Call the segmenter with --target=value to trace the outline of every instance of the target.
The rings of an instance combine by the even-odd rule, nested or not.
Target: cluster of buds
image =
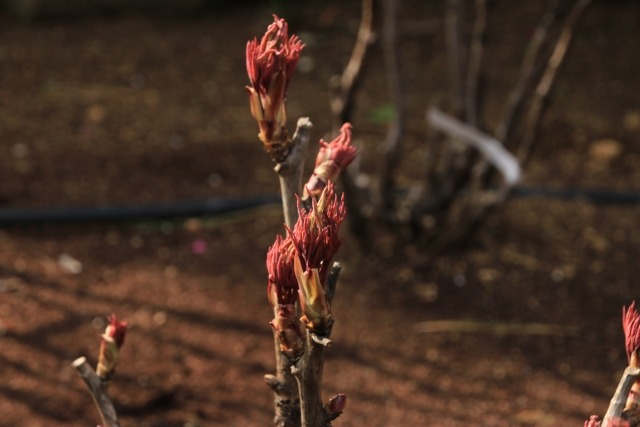
[[[289,35],[287,22],[274,15],[274,22],[268,27],[266,32],[259,42],[256,37],[247,43],[246,50],[246,63],[247,71],[251,85],[246,87],[249,94],[251,111],[259,126],[259,137],[267,151],[275,162],[282,162],[288,154],[291,142],[286,129],[286,113],[285,104],[286,92],[304,46],[296,35]]]
[[[343,198],[338,199],[333,185],[330,181],[318,199],[312,198],[312,208],[307,212],[299,202],[298,208],[299,218],[293,229],[288,229],[287,238],[278,237],[267,253],[268,284],[267,288],[269,301],[276,311],[276,316],[271,323],[279,339],[280,351],[293,359],[297,359],[304,351],[304,344],[300,321],[311,331],[319,335],[326,335],[330,330],[333,321],[329,303],[325,290],[327,278],[333,257],[340,247],[339,228],[346,215],[346,211]],[[295,305],[299,301],[302,317],[298,320]]]
[[[124,343],[127,327],[127,323],[123,321],[118,321],[117,316],[113,314],[108,318],[109,322],[102,337],[99,354],[99,358],[96,371],[99,377],[103,380],[107,380],[112,376],[118,361],[120,349]]]
[[[335,182],[340,173],[352,162],[356,155],[356,148],[351,143],[351,123],[344,123],[339,134],[335,139],[328,143],[321,139],[320,142],[320,149],[317,156],[315,164],[315,168],[311,177],[305,185],[302,199],[307,200],[310,196],[319,197],[322,191],[329,181]]]
[[[331,262],[341,243],[338,232],[340,226],[346,215],[344,196],[339,199],[335,193],[333,184],[329,181],[318,199],[312,198],[312,208],[307,212],[299,201],[298,207],[299,217],[293,229],[288,231],[290,237],[295,248],[294,265],[294,270],[298,284],[299,301],[302,313],[302,320],[308,330],[318,335],[327,335],[333,322],[328,299],[325,291],[327,276],[331,267]]]

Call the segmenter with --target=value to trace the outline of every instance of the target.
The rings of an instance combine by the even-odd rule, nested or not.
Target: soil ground
[[[603,414],[626,362],[620,319],[620,308],[639,296],[640,206],[528,197],[509,200],[463,245],[432,258],[417,246],[384,240],[365,251],[347,233],[338,258],[345,266],[333,309],[336,322],[325,369],[324,394],[347,393],[348,407],[335,426],[579,426],[592,413]],[[0,207],[48,209],[61,206],[107,206],[277,194],[277,181],[259,144],[245,93],[244,49],[247,39],[263,32],[275,7],[308,46],[289,93],[289,117],[311,116],[315,141],[329,132],[327,80],[345,65],[358,24],[358,2],[324,1],[295,8],[284,1],[186,13],[126,13],[47,16],[25,22],[6,15],[0,21]],[[272,398],[261,377],[273,371],[274,359],[266,294],[265,251],[282,228],[281,209],[273,205],[214,218],[10,226],[0,229],[0,426],[85,426],[99,423],[90,398],[70,362],[84,354],[94,363],[105,317],[113,312],[130,324],[118,371],[109,389],[124,426],[263,426],[271,424]],[[640,105],[640,57],[635,54],[640,27],[640,9],[634,1],[596,2],[585,14],[543,120],[539,141],[525,172],[526,185],[640,192]],[[407,84],[412,88],[406,158],[418,160],[426,133],[423,118],[426,105],[444,97],[447,81],[441,28],[442,3],[405,1],[403,26],[429,30],[408,34],[401,45]],[[487,123],[491,123],[517,73],[520,56],[542,10],[541,2],[495,1],[490,14],[486,81]],[[386,125],[376,119],[387,103],[379,51],[376,47],[362,87],[354,124],[364,169],[373,172]],[[423,322],[447,320],[492,327],[468,333],[458,323],[440,324],[441,330],[426,329]],[[515,333],[505,333],[502,324],[525,325]],[[407,159],[406,171],[417,167]]]

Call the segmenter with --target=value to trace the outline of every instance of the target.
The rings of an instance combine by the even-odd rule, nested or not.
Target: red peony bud
[[[294,248],[290,237],[284,238],[278,235],[275,242],[269,249],[267,253],[268,286],[267,288],[269,300],[272,306],[287,304],[296,304],[298,286],[293,267]]]
[[[338,394],[331,398],[325,406],[324,408],[327,414],[330,421],[336,419],[340,415],[341,415],[344,410],[346,406],[347,400],[347,395],[342,393],[338,393]]]
[[[341,172],[352,162],[356,155],[356,148],[351,143],[351,123],[345,123],[342,127],[339,135],[330,143],[320,140],[321,147],[317,156],[314,171],[308,182],[304,187],[303,199],[307,199],[311,195],[318,197],[329,181],[335,181]]]
[[[267,151],[275,161],[280,162],[284,160],[288,154],[290,143],[286,128],[286,118],[285,101],[287,89],[304,46],[296,35],[288,35],[288,25],[284,19],[280,19],[274,14],[274,20],[258,43],[257,37],[247,43],[246,52],[246,66],[251,85],[246,87],[250,98],[251,113],[258,123],[260,131],[259,136]]]
[[[625,346],[630,366],[638,367],[638,361],[637,352],[640,347],[640,315],[635,307],[635,300],[628,308],[628,309],[623,306],[622,313],[622,322],[625,339]]]
[[[327,276],[333,257],[341,245],[341,241],[339,237],[339,228],[346,215],[346,209],[343,197],[339,199],[335,194],[333,184],[329,181],[318,200],[312,199],[312,210],[306,211],[299,202],[298,209],[299,215],[298,220],[293,229],[288,231],[304,271],[315,268],[319,270],[320,279],[323,286]]]
[[[127,323],[123,321],[118,321],[116,315],[112,314],[109,318],[109,322],[102,337],[99,354],[99,359],[96,371],[99,376],[104,380],[108,379],[113,373],[119,358],[119,351],[124,342],[127,328]]]
[[[323,334],[330,329],[332,322],[330,307],[325,294],[326,280],[333,257],[340,247],[339,228],[346,215],[343,197],[339,200],[335,194],[333,186],[330,181],[317,201],[312,197],[312,210],[306,211],[299,202],[298,208],[299,216],[293,230],[288,229],[289,236],[295,249],[294,264],[294,269],[298,284],[298,291],[303,322],[307,328],[319,334]]]

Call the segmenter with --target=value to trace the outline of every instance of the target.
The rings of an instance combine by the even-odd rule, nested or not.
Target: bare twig
[[[509,146],[509,138],[527,100],[532,86],[540,75],[540,69],[548,54],[547,49],[543,49],[549,42],[552,27],[560,19],[560,0],[554,0],[549,6],[535,30],[525,52],[518,79],[511,91],[506,103],[505,111],[496,129],[495,137],[502,145]],[[479,189],[490,174],[489,168],[490,164],[486,159],[481,159],[474,167],[472,173],[472,188]]]
[[[473,126],[478,126],[478,91],[486,27],[486,0],[475,0],[475,17],[470,44],[468,69],[466,77],[466,87],[464,92],[465,98],[465,111],[466,121]]]
[[[467,50],[464,44],[465,37],[464,24],[465,7],[464,0],[447,0],[445,14],[445,35],[448,63],[448,72],[450,80],[450,102],[452,115],[460,119],[465,119],[466,87],[465,83],[467,70],[465,66],[467,59]],[[444,208],[449,205],[468,175],[468,165],[470,161],[470,150],[456,138],[444,144],[440,144],[440,148],[434,168],[437,189],[440,207]]]
[[[100,415],[104,427],[119,427],[119,423],[116,411],[110,399],[106,393],[107,383],[100,378],[89,364],[85,357],[81,357],[72,362],[72,365],[83,379],[89,390]]]
[[[536,88],[529,112],[524,127],[523,139],[518,151],[518,157],[522,163],[527,159],[532,144],[536,136],[536,132],[544,106],[545,101],[555,80],[558,71],[565,57],[572,38],[575,27],[582,13],[591,2],[591,0],[578,0],[574,5],[564,25],[541,79]]]
[[[373,8],[373,0],[362,0],[362,15],[357,37],[350,59],[341,76],[334,76],[330,82],[330,86],[333,92],[331,103],[331,109],[334,119],[334,131],[337,131],[344,122],[351,122],[351,118],[353,106],[353,98],[362,74],[363,66],[369,52],[369,48],[375,39],[375,34],[373,30],[374,13]]]
[[[339,262],[334,262],[330,271],[327,277],[327,283],[325,291],[327,300],[330,302],[334,299],[333,298],[337,284],[340,272],[341,272],[342,266]]]
[[[350,59],[341,76],[335,76],[329,81],[332,94],[331,105],[334,133],[346,122],[351,122],[355,94],[363,73],[364,65],[370,51],[370,47],[376,39],[376,35],[373,29],[374,23],[374,0],[362,0],[362,15],[357,37]],[[341,177],[345,193],[347,194],[346,200],[347,208],[350,213],[349,225],[354,234],[361,238],[366,237],[366,221],[363,215],[364,198],[362,190],[355,183],[353,177],[358,175],[358,164],[352,164],[351,168],[342,172]]]
[[[398,18],[398,4],[400,0],[383,0],[384,19],[383,28],[383,49],[385,61],[385,68],[389,87],[391,102],[393,106],[394,116],[389,126],[384,147],[384,160],[380,175],[380,190],[382,207],[385,212],[393,209],[394,183],[393,175],[399,159],[400,151],[400,144],[404,131],[405,109],[397,44],[398,40],[397,24]]]
[[[528,88],[531,86],[536,74],[535,72],[541,59],[541,54],[542,48],[547,42],[549,38],[551,26],[558,20],[559,14],[559,0],[554,0],[543,16],[534,33],[527,47],[522,63],[518,80],[512,89],[507,100],[505,111],[496,129],[495,135],[498,140],[506,142],[509,137],[517,115],[518,115],[523,105]]]
[[[637,368],[627,367],[623,374],[603,420],[602,427],[609,427],[612,420],[620,418],[626,403],[631,388],[634,383],[640,376],[640,369]]]
[[[295,225],[298,216],[296,195],[299,194],[302,188],[302,175],[304,164],[304,158],[310,135],[312,124],[309,118],[303,117],[298,120],[296,130],[292,140],[290,153],[284,161],[276,165],[274,169],[279,176],[283,207],[285,222],[287,227],[291,228]]]
[[[462,22],[464,19],[464,0],[447,0],[446,5],[445,24],[447,49],[449,64],[449,75],[451,79],[451,96],[452,109],[457,117],[461,117],[463,113],[465,100],[464,88],[464,64],[466,60],[466,52],[463,46],[463,26]]]

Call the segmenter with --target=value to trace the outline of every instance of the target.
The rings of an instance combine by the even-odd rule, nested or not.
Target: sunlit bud
[[[295,272],[299,287],[299,298],[302,315],[301,320],[304,323],[305,327],[315,333],[323,335],[330,331],[333,321],[330,308],[326,296],[323,285],[320,280],[318,269],[314,268],[304,271],[303,270],[299,257],[295,257],[294,262]]]
[[[275,332],[278,339],[279,347],[280,351],[292,360],[296,360],[304,353],[304,336],[300,326],[300,322],[297,317],[295,305],[291,304],[285,305],[278,305],[275,318],[270,323]]]
[[[342,127],[339,134],[335,139],[328,143],[323,140],[320,140],[321,147],[317,156],[314,171],[308,182],[304,185],[303,199],[307,199],[311,195],[318,197],[329,181],[335,181],[343,170],[352,162],[356,155],[356,148],[351,143],[351,123],[345,123]]]
[[[246,50],[246,65],[249,78],[251,84],[246,87],[250,100],[250,109],[259,126],[259,137],[267,151],[275,161],[280,162],[284,160],[288,154],[291,142],[286,129],[286,111],[285,106],[286,92],[304,46],[296,35],[289,35],[287,22],[274,15],[274,21],[267,29],[260,41],[255,38],[247,43]]]
[[[346,215],[346,209],[343,196],[339,199],[335,194],[333,184],[329,181],[317,201],[313,196],[310,211],[305,210],[299,201],[298,210],[299,216],[293,230],[288,230],[297,255],[300,259],[304,272],[313,268],[319,269],[320,282],[324,285],[333,257],[340,247],[339,228]]]
[[[339,393],[331,398],[325,406],[325,410],[330,420],[337,418],[343,412],[347,402],[347,395],[343,393]]]
[[[637,353],[640,346],[640,315],[635,307],[635,301],[627,308],[623,306],[622,313],[622,322],[625,339],[625,346],[630,366],[634,367],[638,367],[638,357]]]
[[[297,292],[298,286],[293,267],[293,260],[295,251],[290,237],[284,238],[278,235],[274,243],[268,250],[266,262],[268,274],[268,284],[267,288],[269,301],[273,307],[284,304],[294,304],[297,299]]]
[[[119,356],[119,352],[124,342],[127,328],[127,323],[123,321],[118,321],[116,315],[112,314],[109,318],[109,323],[103,335],[100,347],[99,358],[96,373],[104,380],[108,379],[113,373],[117,364]]]

